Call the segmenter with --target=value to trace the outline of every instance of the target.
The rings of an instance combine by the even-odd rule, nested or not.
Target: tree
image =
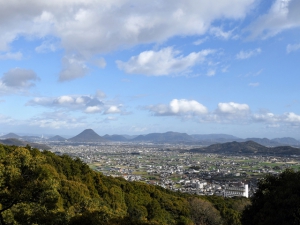
[[[190,209],[191,213],[191,217],[193,221],[196,225],[217,225],[222,224],[222,219],[218,210],[214,208],[214,206],[209,202],[208,201],[197,198],[190,198],[189,201]]]
[[[5,152],[1,149],[0,168],[0,224],[4,225],[5,223],[4,215],[7,211],[12,209],[19,210],[19,214],[22,212],[27,213],[19,209],[25,204],[28,212],[33,209],[41,210],[43,206],[48,210],[55,209],[59,196],[59,194],[56,189],[58,184],[55,179],[51,179],[51,175],[46,167],[42,167],[43,161],[45,159],[41,153],[39,154],[35,151],[31,151],[25,148],[16,148],[12,150]],[[39,215],[43,217],[43,214]],[[23,224],[24,220],[21,224]]]
[[[300,224],[300,171],[296,172],[293,170],[289,169],[277,176],[273,175],[267,176],[259,182],[257,191],[251,199],[251,205],[247,206],[243,213],[242,218],[242,224],[247,225],[260,225],[279,224],[281,225]]]

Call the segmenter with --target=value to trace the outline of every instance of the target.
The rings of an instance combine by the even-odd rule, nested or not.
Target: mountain
[[[231,142],[219,144],[214,144],[207,147],[200,148],[196,148],[189,150],[192,152],[203,153],[230,154],[261,154],[282,155],[300,155],[300,149],[289,146],[288,146],[266,147],[253,141],[239,142],[233,141],[235,142]]]
[[[189,136],[193,137],[195,140],[200,141],[214,141],[221,140],[221,141],[225,140],[229,141],[228,140],[234,141],[232,140],[243,140],[240,138],[236,137],[232,135],[222,134],[194,134]]]
[[[300,141],[297,140],[293,138],[288,137],[284,137],[282,138],[275,138],[271,140],[277,142],[278,142],[278,143],[286,145],[296,146],[300,146]]]
[[[0,139],[0,143],[7,145],[14,146],[23,146],[30,145],[31,147],[43,150],[47,150],[51,149],[50,147],[44,144],[34,143],[29,142],[13,138],[10,138],[1,140]]]
[[[138,136],[139,135],[128,135],[124,134],[126,135],[121,135],[124,137],[129,140],[130,140]]]
[[[22,137],[14,133],[9,133],[0,137],[2,139],[13,138],[18,139]]]
[[[247,138],[244,140],[249,141],[253,141],[262,145],[270,147],[272,146],[272,147],[276,146],[280,146],[283,145],[278,142],[273,140],[271,140],[267,138]]]
[[[128,139],[121,135],[115,135],[117,134],[111,135],[106,134],[106,135],[103,136],[103,138],[107,140],[114,141],[124,142],[128,141]]]
[[[137,141],[154,142],[165,142],[163,143],[170,142],[190,142],[194,141],[193,137],[192,137],[185,133],[172,132],[170,131],[171,132],[161,133],[152,133],[145,135],[140,135],[133,139],[131,140],[133,141]]]
[[[62,142],[66,140],[66,139],[58,135],[55,136],[48,139],[50,141],[57,141]]]
[[[73,142],[106,142],[109,141],[100,136],[94,131],[91,129],[87,129],[82,132],[74,137],[73,137],[67,140]]]

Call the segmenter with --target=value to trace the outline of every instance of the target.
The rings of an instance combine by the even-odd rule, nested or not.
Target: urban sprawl
[[[97,144],[93,143],[78,145],[72,145],[64,142],[62,143],[48,143],[56,154],[66,154],[72,157],[79,158],[86,163],[93,169],[102,173],[107,176],[122,177],[129,181],[137,181],[160,186],[167,189],[193,194],[204,195],[217,195],[227,197],[240,196],[249,197],[257,190],[257,181],[267,174],[277,174],[288,168],[299,169],[299,158],[293,157],[282,157],[271,155],[267,156],[253,155],[230,155],[199,153],[192,153],[188,151],[189,149],[202,146],[195,146],[175,144],[164,144],[160,145],[149,143],[109,143]]]

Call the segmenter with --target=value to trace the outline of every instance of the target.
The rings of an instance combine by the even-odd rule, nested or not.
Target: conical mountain
[[[58,135],[55,136],[48,139],[50,141],[65,141],[66,139]]]
[[[87,129],[82,132],[74,137],[67,140],[74,142],[106,142],[107,140],[100,136],[94,131],[91,129]]]
[[[7,138],[13,138],[18,139],[22,137],[14,133],[9,133],[7,134],[0,137],[0,138],[4,138],[2,139]]]

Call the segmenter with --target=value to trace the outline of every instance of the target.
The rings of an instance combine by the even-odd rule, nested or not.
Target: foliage
[[[290,169],[289,169],[277,176],[269,175],[260,181],[258,186],[258,190],[251,199],[252,204],[247,207],[246,208],[243,214],[242,219],[243,224],[248,225],[254,224],[257,225],[282,224],[280,225],[289,224],[300,224],[300,171],[296,172]]]
[[[66,155],[58,156],[48,151],[41,152],[28,146],[22,147],[0,145],[0,224],[53,224],[58,225],[62,224],[77,225],[93,224],[120,225],[159,225],[167,224],[173,225],[214,224],[240,224],[240,210],[234,203],[241,199],[225,199],[221,197],[201,197],[171,191],[157,186],[153,186],[138,182],[128,182],[121,178],[114,178],[105,176],[98,172],[91,170],[88,165],[77,159],[73,159]]]

